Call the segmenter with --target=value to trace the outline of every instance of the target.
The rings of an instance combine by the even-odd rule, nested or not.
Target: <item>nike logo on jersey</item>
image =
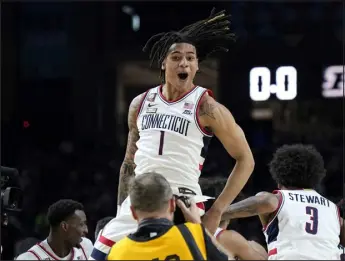
[[[152,129],[156,128],[157,129],[164,129],[174,131],[186,136],[188,135],[188,131],[191,121],[188,120],[178,116],[163,114],[147,114],[142,117],[141,128],[141,130]]]
[[[152,107],[158,105],[156,104],[148,104],[148,107]]]

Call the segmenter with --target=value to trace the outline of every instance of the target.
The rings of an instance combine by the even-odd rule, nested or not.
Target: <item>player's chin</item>
[[[77,248],[81,248],[82,237],[81,239],[80,237],[80,241],[79,239],[75,244],[72,245]]]
[[[176,84],[177,87],[181,89],[183,89],[187,87],[190,83],[190,77],[185,78],[181,79],[182,78],[177,77]]]
[[[78,245],[83,241],[82,237],[79,237],[76,241],[76,245]]]

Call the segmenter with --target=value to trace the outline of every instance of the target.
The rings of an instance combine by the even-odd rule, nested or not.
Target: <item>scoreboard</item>
[[[273,96],[279,100],[292,100],[298,97],[299,93],[299,89],[304,88],[308,89],[310,92],[314,92],[312,96],[314,97],[321,96],[327,99],[336,98],[340,98],[344,96],[344,71],[345,67],[342,65],[331,65],[326,67],[318,72],[320,76],[321,80],[318,86],[314,87],[303,86],[299,80],[299,77],[303,76],[304,71],[296,69],[294,66],[280,66],[275,70],[263,66],[257,67],[253,67],[249,72],[248,78],[249,86],[249,94],[252,101],[264,101],[268,100]],[[317,76],[317,71],[314,72]]]

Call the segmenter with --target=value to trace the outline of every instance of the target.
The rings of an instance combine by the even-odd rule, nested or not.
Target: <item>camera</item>
[[[23,196],[23,192],[18,186],[18,170],[14,168],[5,167],[1,166],[0,168],[1,176],[0,182],[1,186],[1,225],[8,225],[8,215],[22,211]]]
[[[186,221],[183,213],[181,209],[177,206],[176,205],[176,209],[174,213],[174,224],[177,225],[184,224]],[[190,198],[187,196],[179,196],[175,195],[175,199],[177,200],[178,199],[182,201],[186,206],[188,209],[191,205],[190,202]]]

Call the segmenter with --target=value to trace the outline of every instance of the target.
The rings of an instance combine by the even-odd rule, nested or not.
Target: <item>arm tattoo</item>
[[[246,199],[234,204],[230,205],[226,211],[224,212],[223,216],[226,219],[238,218],[254,216],[260,214],[260,203],[257,197],[254,196]]]
[[[214,113],[213,112],[215,108],[215,105],[211,103],[209,102],[211,101],[205,100],[203,101],[199,109],[199,115],[200,117],[205,115],[213,119],[215,119]]]
[[[131,104],[129,109],[128,118],[129,133],[128,136],[127,147],[124,160],[121,167],[119,177],[118,195],[117,204],[121,205],[128,195],[128,185],[129,181],[135,174],[135,168],[136,166],[134,162],[134,156],[137,150],[136,142],[139,140],[139,134],[136,123],[137,117],[137,112],[141,102],[142,95],[140,95],[134,99]]]
[[[124,161],[121,167],[120,172],[120,177],[118,191],[118,195],[117,204],[120,205],[121,205],[128,195],[128,185],[131,178],[132,177],[134,176],[135,172],[134,173],[135,167],[135,166],[134,162],[126,161]]]

